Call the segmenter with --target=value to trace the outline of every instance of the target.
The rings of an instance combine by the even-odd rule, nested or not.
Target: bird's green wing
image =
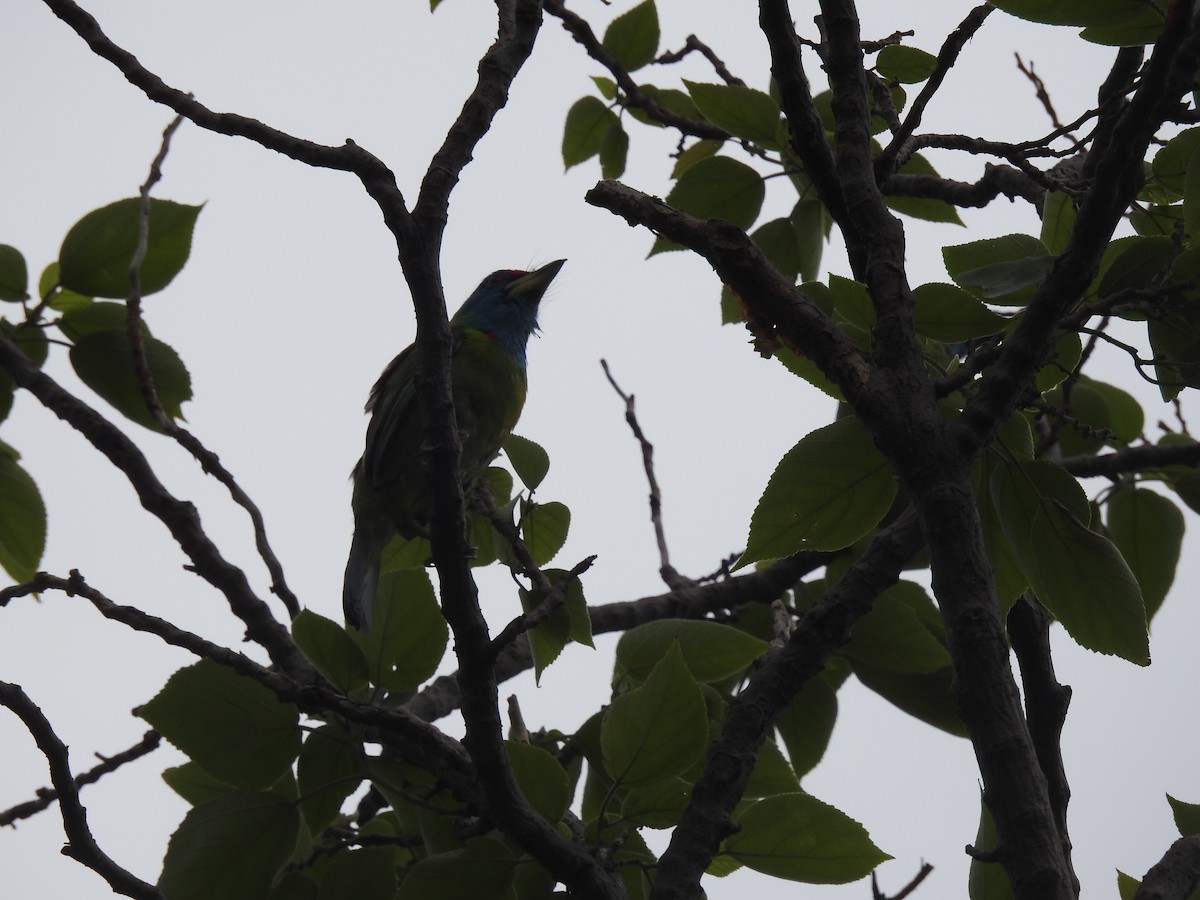
[[[366,407],[371,416],[367,432],[361,471],[369,484],[377,488],[385,488],[399,480],[419,461],[422,426],[415,386],[415,379],[420,357],[413,343],[390,362],[372,389]],[[454,328],[452,356],[458,354],[464,343],[462,329]]]

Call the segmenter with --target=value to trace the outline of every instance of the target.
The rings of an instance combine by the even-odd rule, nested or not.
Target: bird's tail
[[[348,624],[365,633],[370,627],[379,574],[379,555],[373,541],[368,541],[357,528],[352,543],[345,572],[343,592],[343,603],[345,619]]]

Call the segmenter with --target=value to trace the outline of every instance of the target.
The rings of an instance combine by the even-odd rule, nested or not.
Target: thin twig
[[[45,757],[49,767],[51,781],[57,793],[65,832],[68,842],[61,852],[96,872],[108,883],[114,892],[143,900],[162,900],[162,895],[155,886],[143,881],[119,865],[98,846],[88,824],[86,810],[82,804],[70,767],[68,750],[40,709],[18,685],[0,682],[0,704],[12,710],[23,722]]]
[[[677,63],[694,51],[700,53],[708,60],[719,77],[728,85],[745,86],[745,82],[733,74],[726,65],[708,45],[693,34],[687,37],[684,47],[677,51],[664,53],[652,62],[662,65]]]
[[[587,21],[567,8],[561,0],[546,0],[544,7],[546,12],[560,19],[564,28],[586,51],[590,57],[608,69],[621,91],[628,106],[641,110],[656,121],[676,129],[683,134],[701,138],[722,141],[732,138],[729,133],[703,120],[693,119],[674,112],[664,107],[643,91],[617,59],[605,49]]]
[[[160,148],[151,165],[147,179],[139,191],[138,235],[128,274],[130,289],[126,302],[126,329],[132,352],[136,376],[143,399],[153,419],[165,433],[171,430],[172,419],[165,411],[158,396],[149,367],[142,329],[141,304],[142,298],[141,271],[149,245],[150,191],[162,176],[162,167],[168,153],[172,136],[185,119],[182,115],[176,115],[163,132]]]
[[[148,410],[161,430],[172,437],[200,463],[202,470],[225,486],[234,501],[246,511],[251,520],[257,549],[272,579],[271,592],[279,597],[292,618],[300,614],[300,603],[287,585],[282,566],[267,539],[264,520],[260,510],[221,463],[216,455],[166,413],[158,396],[149,367],[142,328],[141,303],[141,270],[149,244],[150,192],[162,177],[162,168],[168,153],[172,136],[185,119],[183,115],[177,115],[165,129],[159,151],[152,163],[147,180],[139,190],[138,239],[129,270],[130,292],[126,302],[127,311],[126,328],[132,352],[137,381]]]
[[[191,562],[195,572],[224,595],[232,612],[245,624],[248,637],[265,648],[275,665],[302,683],[310,683],[320,679],[311,664],[295,644],[286,628],[273,616],[268,605],[253,592],[242,570],[225,559],[204,530],[194,505],[176,498],[160,481],[142,451],[119,429],[93,408],[65,390],[36,366],[8,340],[0,336],[0,368],[6,369],[16,383],[34,396],[48,409],[80,433],[126,477],[145,509],[162,522]]]
[[[876,872],[872,872],[872,894],[873,900],[904,900],[912,894],[935,868],[929,863],[923,861],[920,869],[910,882],[895,895],[890,897],[882,892],[878,887]]]
[[[1027,66],[1018,52],[1013,52],[1018,68],[1034,86],[1036,95],[1054,126],[1068,136],[1077,141],[1075,137],[1065,130],[1054,107],[1043,79],[1037,75],[1032,62]]]
[[[95,783],[103,776],[112,772],[124,765],[151,753],[161,745],[161,736],[155,730],[148,730],[138,742],[125,750],[111,756],[96,755],[101,761],[98,765],[75,776],[73,780],[76,789]],[[0,812],[0,827],[9,826],[20,820],[28,818],[48,808],[59,798],[58,791],[53,788],[40,788],[35,791],[37,799],[24,802]]]
[[[600,363],[608,381],[625,405],[625,419],[641,448],[644,468],[649,486],[649,502],[651,519],[654,527],[660,560],[660,575],[669,588],[676,590],[690,586],[696,582],[679,573],[670,562],[662,516],[662,494],[656,478],[653,460],[654,447],[642,430],[636,415],[634,395],[623,392],[611,372],[606,360],[601,359]]]

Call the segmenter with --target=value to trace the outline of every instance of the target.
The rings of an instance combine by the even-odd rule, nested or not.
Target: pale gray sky
[[[705,574],[743,544],[750,513],[777,460],[798,438],[832,417],[832,401],[751,351],[744,330],[719,325],[717,281],[703,261],[679,252],[644,261],[651,237],[581,202],[599,174],[594,162],[561,173],[562,117],[599,69],[549,18],[532,59],[453,197],[443,265],[447,297],[456,305],[488,271],[568,258],[542,314],[544,336],[530,346],[531,391],[519,431],[547,447],[553,466],[540,494],[569,503],[575,519],[561,563],[600,554],[584,585],[592,603],[662,592],[638,452],[597,361],[607,358],[654,442],[674,563],[687,575]],[[188,203],[204,202],[190,263],[171,288],[145,302],[150,328],[179,351],[191,371],[196,399],[184,408],[191,427],[219,455],[265,512],[270,537],[303,604],[339,618],[340,580],[351,529],[347,475],[362,446],[362,402],[380,369],[413,335],[412,316],[393,245],[377,210],[351,175],[312,170],[246,142],[183,125],[156,195]],[[475,61],[495,33],[490,5],[450,0],[433,16],[422,2],[94,2],[87,5],[111,36],[167,81],[218,110],[239,112],[316,141],[337,144],[349,136],[391,164],[409,197],[475,77]],[[1200,801],[1194,710],[1178,702],[1196,684],[1194,564],[1186,561],[1151,635],[1154,664],[1147,670],[1080,650],[1057,633],[1059,677],[1076,690],[1063,741],[1073,790],[1072,835],[1085,896],[1114,896],[1115,868],[1143,874],[1175,837],[1164,793]],[[0,30],[0,116],[8,134],[0,158],[0,241],[21,248],[35,273],[54,258],[66,229],[88,210],[137,192],[170,114],[146,99],[35,0],[13,0]],[[927,861],[937,866],[920,896],[961,896],[978,812],[977,774],[969,744],[922,726],[855,684],[841,690],[841,716],[827,757],[804,785],[865,824],[878,846],[897,858],[878,869],[884,891],[895,892]],[[142,512],[128,486],[80,437],[23,395],[0,436],[21,451],[50,508],[50,535],[43,568],[60,575],[76,567],[100,590],[237,648],[241,634],[218,597],[181,568],[183,557],[160,526]],[[9,605],[0,626],[0,679],[22,683],[69,743],[77,769],[135,742],[146,726],[128,714],[189,657],[103,620],[81,600],[52,595]],[[1065,120],[1087,107],[1112,50],[1082,46],[1070,31],[1034,27],[995,13],[967,50],[926,118],[929,129],[1021,140],[1049,131],[1044,114],[1013,62],[1013,50],[1036,64]],[[156,776],[179,756],[169,749],[86,790],[84,797],[98,840],[118,862],[150,881],[185,806]],[[7,898],[107,897],[100,878],[59,855],[62,823],[53,810],[0,834],[0,864]],[[570,729],[607,699],[613,639],[603,638],[596,652],[571,647],[535,688],[530,676],[512,682],[530,726]],[[223,551],[267,590],[244,517],[178,447],[129,424],[169,487],[195,503]],[[664,49],[696,32],[754,87],[766,88],[765,49],[750,6],[662,2]],[[907,222],[912,283],[945,281],[941,245],[1039,227],[1031,207],[1000,201],[990,210],[963,213],[969,229]],[[967,4],[905,5],[863,2],[865,37],[915,27],[913,44],[934,53]],[[0,808],[25,800],[47,780],[44,761],[17,720],[0,714]],[[810,888],[743,872],[705,885],[713,900],[865,896],[865,886]],[[665,195],[672,136],[635,127],[627,184]],[[510,580],[498,573],[484,581],[485,604],[502,623],[518,610]],[[1148,402],[1156,399],[1110,356],[1112,378]],[[578,12],[602,22],[630,4],[575,3]],[[945,173],[977,178],[983,162],[935,160]],[[647,76],[716,80],[699,65]],[[60,351],[48,369],[67,386],[79,386]],[[767,209],[785,211],[791,201],[773,186]],[[810,22],[816,4],[794,2],[796,20]],[[826,268],[844,274],[848,268],[833,245]],[[1170,414],[1159,405],[1146,411],[1148,426]]]

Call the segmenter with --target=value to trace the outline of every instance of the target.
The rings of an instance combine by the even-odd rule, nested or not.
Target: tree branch
[[[732,138],[730,134],[706,121],[692,119],[674,112],[662,106],[642,90],[616,58],[605,49],[587,21],[575,13],[567,9],[563,0],[546,0],[544,5],[547,12],[560,20],[564,29],[583,47],[589,56],[607,69],[624,95],[626,104],[630,107],[641,110],[654,120],[664,125],[675,128],[682,134],[710,140],[724,141]]]
[[[1138,891],[1134,896],[1134,900],[1187,900],[1200,882],[1200,834],[1180,838],[1174,842],[1160,861],[1147,872]]]
[[[634,396],[623,392],[610,371],[606,360],[601,359],[601,365],[610,384],[625,404],[625,419],[642,451],[643,465],[649,487],[649,500],[650,512],[660,559],[660,574],[669,589],[677,590],[688,586],[693,582],[679,573],[670,562],[665,533],[662,520],[662,499],[654,468],[653,458],[654,448],[643,432],[636,416]]]
[[[101,760],[99,764],[73,777],[73,783],[77,789],[97,782],[104,776],[116,770],[127,763],[134,761],[156,750],[161,745],[161,737],[155,730],[147,730],[140,741],[125,750],[111,756],[96,755]],[[18,821],[32,816],[46,809],[60,797],[58,791],[52,788],[41,788],[36,791],[37,799],[23,803],[0,812],[0,827],[10,826]]]
[[[1200,444],[1166,445],[1144,444],[1097,456],[1077,456],[1064,459],[1059,464],[1076,477],[1089,477],[1102,476],[1113,477],[1128,473],[1176,465],[1200,467]]]
[[[593,634],[622,632],[646,622],[669,618],[701,619],[715,612],[733,610],[747,603],[769,603],[780,596],[805,575],[827,564],[835,554],[825,553],[801,553],[754,572],[703,585],[697,585],[655,596],[591,607],[589,611]],[[405,708],[420,720],[433,721],[448,715],[460,706],[461,698],[457,672],[435,679],[406,704]],[[527,640],[517,639],[500,654],[494,666],[498,681],[505,681],[533,667]]]
[[[935,69],[911,104],[899,130],[895,133],[889,144],[876,158],[875,165],[878,180],[882,181],[894,173],[901,148],[920,124],[926,107],[940,88],[946,76],[957,60],[959,54],[967,42],[971,39],[994,9],[990,4],[985,3],[974,8],[946,39],[938,54]]]
[[[864,357],[841,329],[789,279],[779,274],[742,229],[721,220],[701,220],[673,208],[662,201],[614,181],[601,181],[584,196],[587,203],[620,215],[631,225],[642,225],[698,253],[710,263],[722,281],[730,286],[745,302],[752,318],[748,325],[753,332],[779,338],[791,348],[812,359],[849,399],[863,395],[869,379],[869,367]]]
[[[142,900],[162,900],[162,895],[155,886],[141,880],[120,866],[101,850],[89,828],[86,811],[80,800],[78,790],[70,769],[68,750],[42,712],[18,685],[0,682],[0,704],[12,710],[23,722],[45,757],[50,770],[50,778],[58,797],[65,832],[68,842],[61,852],[100,875],[116,893]]]
[[[79,432],[127,478],[145,509],[161,521],[190,560],[196,572],[224,596],[233,612],[246,626],[247,637],[264,647],[276,665],[301,683],[315,682],[319,676],[291,639],[290,634],[272,615],[267,604],[254,594],[243,571],[226,560],[204,531],[194,506],[173,496],[158,479],[142,452],[127,436],[92,407],[67,392],[37,367],[6,338],[0,337],[0,366],[7,370],[17,385],[29,391],[49,410]]]
[[[1021,670],[1027,722],[1039,763],[1047,781],[1050,801],[1067,863],[1071,864],[1071,846],[1067,825],[1067,809],[1071,794],[1061,750],[1061,736],[1072,694],[1071,688],[1058,683],[1054,668],[1049,637],[1050,619],[1045,609],[1027,595],[1018,599],[1008,616],[1008,632]],[[1072,868],[1071,874],[1076,894],[1080,886]]]
[[[741,799],[762,743],[778,716],[805,683],[822,670],[831,655],[848,641],[854,624],[870,610],[878,594],[896,581],[904,564],[920,546],[921,536],[916,515],[911,509],[873,539],[865,552],[801,619],[783,649],[767,654],[745,689],[730,701],[719,736],[711,749],[705,771],[693,788],[689,803],[672,836],[668,849],[661,855],[652,900],[688,900],[700,896],[699,880],[719,849],[719,843],[735,829],[730,814]]]

